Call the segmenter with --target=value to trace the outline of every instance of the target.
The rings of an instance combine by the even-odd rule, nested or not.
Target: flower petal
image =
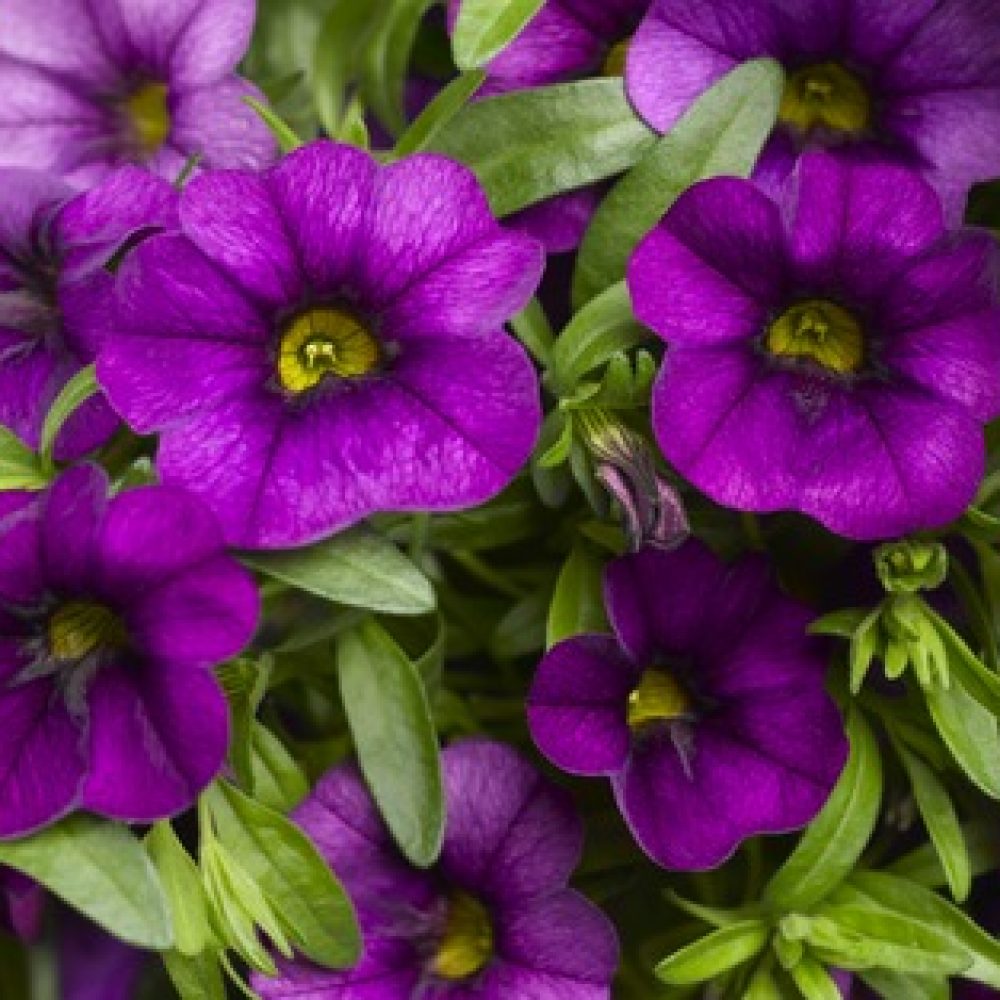
[[[624,656],[613,636],[583,635],[562,641],[548,651],[538,667],[527,700],[527,717],[532,738],[545,756],[562,769],[575,774],[609,774],[621,768],[627,759],[631,738],[626,719],[626,705],[629,694],[638,682],[642,670]]]
[[[98,530],[107,505],[108,477],[100,467],[89,463],[70,468],[60,475],[44,496],[41,509],[43,521],[40,536],[46,583],[53,588],[71,593],[84,593],[93,582],[97,559]]]

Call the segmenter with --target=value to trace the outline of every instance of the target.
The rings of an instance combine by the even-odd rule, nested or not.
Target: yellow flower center
[[[282,388],[294,393],[301,393],[314,388],[327,376],[348,379],[364,376],[376,368],[381,356],[379,342],[351,312],[332,307],[318,307],[298,315],[286,329],[281,339],[278,356],[278,374]]]
[[[444,933],[433,962],[433,972],[438,976],[448,980],[456,981],[465,979],[476,974],[487,964],[493,953],[493,930],[487,910],[479,901],[464,893],[458,892],[450,901]]]
[[[861,328],[855,317],[843,307],[827,300],[809,300],[791,307],[772,324],[766,336],[766,348],[774,356],[811,360],[823,368],[838,374],[856,373],[862,366],[864,357],[864,340]]]
[[[62,661],[78,661],[99,650],[120,647],[126,642],[126,634],[122,622],[110,609],[101,604],[84,601],[71,601],[59,607],[48,622],[48,638],[50,654],[56,659]]]
[[[686,691],[671,673],[657,668],[649,668],[644,673],[639,684],[630,694],[627,705],[627,721],[630,728],[636,730],[651,722],[668,721],[685,716],[691,710],[691,701]]]
[[[124,101],[125,112],[134,134],[138,146],[143,155],[151,155],[157,151],[166,140],[170,131],[171,121],[167,103],[168,89],[163,83],[150,82],[141,86]]]
[[[863,83],[852,73],[838,63],[828,62],[796,70],[788,75],[779,110],[779,120],[805,133],[819,127],[833,131],[852,134],[863,132],[870,124],[871,100]]]
[[[628,53],[632,38],[626,37],[613,46],[608,53],[602,68],[602,76],[607,77],[614,77],[623,76]]]

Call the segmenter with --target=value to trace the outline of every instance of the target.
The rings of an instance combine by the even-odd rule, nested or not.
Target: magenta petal
[[[298,300],[302,293],[302,280],[295,252],[264,179],[248,172],[218,170],[201,174],[185,188],[180,208],[181,220],[186,235],[204,254],[223,269],[248,297],[263,299],[269,307],[280,308]]]
[[[199,563],[191,572],[175,577],[137,597],[127,616],[127,626],[147,654],[172,664],[208,667],[236,655],[248,644],[256,628],[260,601],[256,585],[248,572],[227,556],[221,556]]]
[[[163,585],[186,570],[196,573],[199,566],[222,555],[223,543],[220,528],[210,510],[189,493],[166,486],[146,486],[120,493],[110,503],[102,525],[100,544],[100,585],[128,601],[135,601],[151,589]]]
[[[363,224],[377,170],[376,162],[367,154],[353,147],[318,140],[287,155],[266,175],[271,192],[296,244],[302,268],[315,289],[324,291],[346,285],[354,271],[355,259],[360,251]]]
[[[0,692],[0,838],[21,836],[60,818],[76,806],[85,773],[85,763],[82,745],[84,738],[79,721],[71,717],[62,698],[55,697],[51,679],[41,679]]]
[[[799,281],[823,289],[849,288],[855,300],[876,295],[896,277],[911,258],[930,247],[945,233],[940,201],[928,183],[911,170],[884,163],[853,163],[830,154],[814,153],[802,158],[795,181],[791,186],[794,219],[791,231],[791,252]]]
[[[158,162],[153,165],[161,175],[174,180],[185,162],[194,155],[201,155],[201,166],[209,169],[222,168],[261,169],[273,162],[278,154],[275,140],[262,119],[245,101],[249,96],[263,102],[263,97],[254,85],[236,76],[229,77],[179,94],[172,110],[172,126],[166,151],[175,150],[178,158],[168,168],[166,162]]]
[[[389,302],[433,269],[437,268],[468,247],[495,233],[499,227],[491,213],[484,191],[470,170],[456,162],[435,154],[419,154],[399,161],[379,171],[374,187],[375,198],[368,209],[365,226],[366,252],[360,261],[358,278],[368,300],[372,304]]]
[[[583,830],[567,793],[546,781],[519,754],[504,745],[480,739],[467,739],[451,745],[442,754],[448,820],[440,863],[445,876],[474,892],[508,902],[563,886],[580,857]]]
[[[632,738],[626,720],[626,705],[629,694],[638,682],[642,671],[622,654],[614,636],[584,635],[565,640],[550,649],[538,666],[527,701],[527,718],[532,737],[538,747],[554,764],[570,773],[593,775],[614,773],[625,763]]]
[[[93,580],[97,556],[98,528],[107,506],[108,477],[97,465],[85,464],[68,470],[56,480],[43,500],[42,511],[43,524],[39,534],[46,577],[53,587],[73,593],[86,588]]]
[[[496,946],[499,959],[484,973],[480,988],[482,995],[492,998],[530,997],[534,1000],[607,1000],[611,981],[618,965],[618,942],[613,926],[600,910],[577,892],[563,889],[529,902],[521,902],[500,917]]]
[[[0,493],[0,549],[4,553],[0,563],[0,604],[13,604],[34,605],[43,595],[45,588],[43,569],[41,535],[38,514],[38,493],[11,491]]]
[[[505,227],[521,232],[539,241],[549,254],[560,254],[575,250],[581,242],[605,191],[604,185],[590,185],[580,189],[567,192],[531,205],[505,218]]]
[[[90,718],[90,770],[81,803],[87,809],[130,822],[150,822],[185,810],[222,767],[228,743],[228,705],[219,685],[208,671],[170,668],[127,661],[103,667],[93,680],[87,695]]]

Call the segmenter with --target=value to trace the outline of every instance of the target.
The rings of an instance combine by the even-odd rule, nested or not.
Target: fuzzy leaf
[[[452,39],[452,44],[456,65],[463,70],[475,69],[482,66],[514,40],[517,36],[539,11],[546,0],[462,0]]]

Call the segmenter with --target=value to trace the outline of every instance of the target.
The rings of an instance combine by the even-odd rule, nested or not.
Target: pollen
[[[779,121],[804,133],[819,129],[848,134],[860,134],[871,125],[871,99],[863,81],[837,62],[827,62],[802,68],[788,75],[779,110]]]
[[[124,110],[138,147],[145,156],[150,156],[160,149],[170,133],[171,122],[167,99],[168,95],[167,87],[161,83],[151,82],[142,85],[124,101]]]
[[[811,361],[827,371],[842,375],[855,373],[861,368],[864,360],[864,338],[860,324],[850,312],[836,303],[824,300],[810,300],[795,305],[782,314],[769,328],[766,338],[766,348],[773,356]]]
[[[653,722],[668,721],[684,717],[690,712],[691,702],[687,693],[671,672],[657,668],[649,668],[644,673],[639,684],[630,694],[627,705],[627,721],[630,729],[635,730]]]
[[[51,655],[58,661],[79,661],[100,650],[117,648],[125,644],[126,636],[124,626],[116,614],[106,606],[95,602],[73,601],[63,605],[54,612],[48,623],[48,642]]]
[[[300,314],[287,327],[281,339],[278,355],[278,375],[281,386],[287,391],[298,394],[315,388],[326,378],[349,379],[365,376],[377,367],[381,358],[380,343],[355,315],[345,310],[332,307],[318,307]]]
[[[486,909],[478,900],[467,894],[459,892],[454,895],[449,904],[444,933],[440,941],[433,963],[433,972],[439,977],[453,981],[464,980],[476,974],[484,968],[493,954],[494,942],[492,925]]]

